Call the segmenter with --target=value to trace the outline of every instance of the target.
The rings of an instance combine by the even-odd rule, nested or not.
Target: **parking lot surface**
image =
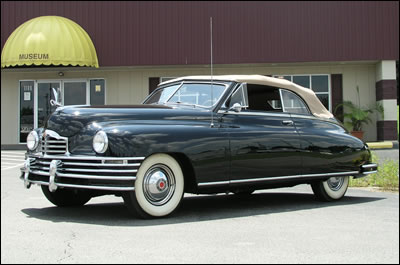
[[[323,203],[316,201],[309,186],[303,185],[291,188],[258,191],[251,196],[244,198],[228,194],[204,196],[186,195],[178,212],[169,218],[146,220],[136,219],[130,216],[121,199],[114,196],[96,197],[83,207],[71,208],[56,208],[42,195],[40,187],[34,185],[28,191],[23,187],[23,183],[19,178],[19,167],[23,160],[23,151],[19,160],[17,151],[15,164],[3,164],[3,150],[2,152],[1,189],[1,263],[8,263],[347,263],[399,263],[399,193],[374,192],[361,189],[349,189],[343,200],[333,203]]]

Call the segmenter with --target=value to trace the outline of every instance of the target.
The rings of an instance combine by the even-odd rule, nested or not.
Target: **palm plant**
[[[377,103],[374,105],[367,107],[361,107],[359,91],[359,87],[357,86],[358,105],[357,105],[350,101],[344,101],[341,104],[337,105],[334,112],[336,113],[339,107],[344,107],[343,117],[348,120],[344,121],[345,128],[350,128],[351,131],[362,131],[363,125],[372,122],[370,115],[376,111],[381,114],[383,120],[384,110],[382,104]]]

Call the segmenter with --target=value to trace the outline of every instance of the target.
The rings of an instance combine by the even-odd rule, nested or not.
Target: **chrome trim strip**
[[[229,183],[229,181],[222,181],[218,182],[210,182],[198,183],[198,186],[202,187],[207,186],[225,185],[228,185]]]
[[[294,118],[312,119],[317,120],[321,120],[321,119],[316,117],[311,114],[305,114],[301,115],[299,114],[295,114],[291,113],[291,117]]]
[[[69,184],[57,183],[55,184],[59,187],[78,188],[91,189],[102,190],[121,191],[129,191],[134,190],[134,187],[120,187],[100,186],[91,186],[81,185]],[[49,186],[49,182],[39,181],[33,180],[29,180],[29,183],[34,184],[40,185],[44,185]]]
[[[278,117],[291,118],[290,114],[282,113],[273,113],[251,112],[247,111],[243,112],[244,111],[240,112],[228,111],[220,110],[219,109],[218,114],[228,114],[239,115],[256,116]]]
[[[376,164],[366,164],[368,165],[364,165],[360,166],[364,169],[371,168],[376,168],[379,166]]]
[[[104,164],[96,163],[83,163],[67,162],[63,162],[63,165],[83,166],[93,166],[110,167],[137,167],[141,165],[141,163],[123,164],[118,164],[108,163]],[[42,162],[45,164],[48,162]],[[50,164],[49,162],[48,164]]]
[[[136,177],[132,176],[107,176],[89,175],[71,174],[66,174],[57,172],[56,176],[59,177],[75,178],[88,179],[110,180],[136,180]]]
[[[41,159],[57,159],[76,160],[91,160],[104,161],[108,161],[113,160],[111,161],[120,160],[143,160],[146,158],[144,157],[107,157],[87,156],[62,156],[46,155],[32,154],[27,156]]]
[[[130,191],[134,190],[134,187],[119,187],[101,186],[90,186],[82,185],[66,184],[56,183],[58,187],[78,188],[90,189],[103,190],[122,191]],[[47,185],[48,187],[49,183],[48,182],[38,181],[31,181],[30,179],[30,183],[41,185]]]
[[[32,170],[47,171],[47,173],[50,169],[50,167],[46,167],[33,165],[31,167]]]
[[[278,180],[287,179],[307,178],[311,177],[338,176],[344,176],[348,175],[359,174],[359,171],[351,171],[347,172],[340,172],[332,173],[316,174],[298,175],[286,176],[272,177],[260,178],[252,179],[232,180],[228,181],[212,182],[199,183],[198,186],[202,187],[206,186],[210,186],[225,185],[239,183],[253,182],[266,181]]]
[[[285,107],[283,103],[282,90],[283,89],[279,89],[280,99],[281,104],[282,108],[282,111],[285,112],[286,112],[285,109]]]
[[[64,140],[61,139],[57,141],[51,140],[45,141],[48,143],[60,143],[58,144],[63,143],[68,143],[66,142],[68,141]]]
[[[377,173],[377,170],[372,170],[374,171],[370,171],[362,172],[363,175],[374,174],[372,173]]]
[[[83,185],[65,184],[57,183],[57,186],[61,187],[76,188],[90,189],[103,190],[120,191],[130,191],[134,190],[134,187],[119,187],[101,186],[87,186]]]
[[[253,182],[267,181],[272,180],[287,179],[302,178],[302,175],[294,175],[292,176],[288,176],[272,177],[262,178],[250,179],[232,180],[231,179],[230,184],[240,183]]]
[[[309,177],[326,176],[343,176],[357,174],[360,172],[358,171],[349,171],[347,172],[341,172],[331,173],[315,174],[301,175],[305,177]]]
[[[135,173],[138,171],[135,169],[128,170],[124,169],[90,169],[72,168],[64,168],[60,167],[59,170],[60,171],[64,171],[81,172],[92,172],[109,173]]]
[[[32,174],[46,176],[50,176],[49,172],[48,171],[46,172],[42,171],[38,171],[32,170],[28,173]]]
[[[48,145],[45,147],[50,148],[65,149],[65,146],[55,145]],[[63,150],[54,150],[52,151],[56,151],[59,152]]]

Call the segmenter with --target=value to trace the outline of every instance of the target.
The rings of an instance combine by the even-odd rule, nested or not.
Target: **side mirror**
[[[233,105],[229,110],[229,111],[233,111],[238,113],[243,109],[243,105],[242,107],[239,103],[234,103]]]

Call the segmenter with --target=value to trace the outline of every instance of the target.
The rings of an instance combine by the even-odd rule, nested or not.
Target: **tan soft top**
[[[218,81],[233,81],[243,83],[263,85],[284,88],[294,92],[301,96],[305,100],[311,111],[313,115],[323,118],[333,118],[333,115],[325,107],[320,101],[316,95],[312,90],[298,85],[285,79],[276,78],[259,75],[220,75],[216,76],[213,76],[213,80]],[[161,83],[160,85],[164,85],[170,83],[178,81],[189,80],[211,80],[211,76],[186,76],[166,81]]]

